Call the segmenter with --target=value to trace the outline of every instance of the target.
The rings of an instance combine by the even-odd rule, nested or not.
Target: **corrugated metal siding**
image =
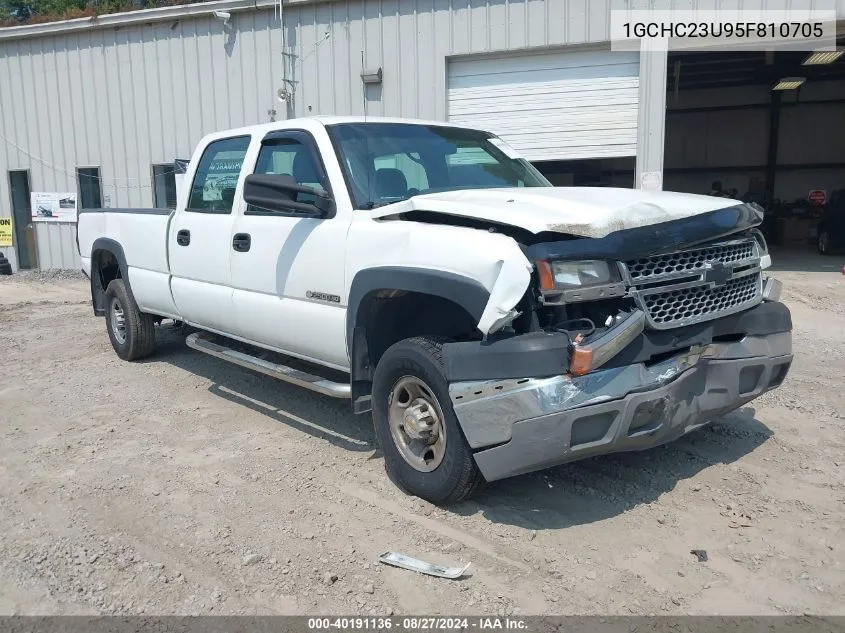
[[[284,9],[289,41],[300,61],[296,65],[296,115],[321,114],[363,114],[365,100],[370,115],[415,117],[446,120],[446,59],[451,56],[604,41],[608,38],[610,7],[625,7],[624,0],[416,0],[349,1]],[[384,68],[384,81],[381,87],[364,90],[359,78],[363,50],[365,68]]]
[[[204,18],[169,23],[0,42],[0,84],[11,88],[0,90],[0,158],[0,209],[8,216],[10,201],[6,172],[11,169],[29,168],[32,191],[77,191],[76,167],[99,166],[102,180],[103,201],[110,206],[153,206],[151,165],[190,156],[197,141],[207,132],[270,120],[266,110],[280,107],[275,95],[281,73],[281,32],[271,10],[239,14],[235,32],[225,33],[219,20]],[[79,268],[75,242],[75,225],[36,223],[39,264],[42,268]]]
[[[454,60],[449,64],[448,111],[450,121],[494,131],[528,159],[534,161],[629,156],[636,155],[637,139],[639,72],[639,53],[603,51],[560,51],[518,56],[512,55]]]
[[[76,245],[76,225],[71,223],[36,223],[35,228],[36,243],[38,251],[39,267],[43,269],[81,269],[81,262]]]
[[[153,204],[151,165],[189,156],[198,140],[210,131],[268,121],[272,109],[278,118],[324,114],[364,114],[385,115],[446,119],[446,58],[452,55],[592,41],[607,38],[610,2],[590,0],[402,0],[344,0],[284,8],[284,31],[273,9],[233,12],[230,32],[214,17],[194,17],[175,21],[69,33],[0,42],[0,84],[11,89],[0,90],[0,159],[4,176],[9,169],[30,168],[32,191],[77,191],[76,167],[100,166],[104,203],[113,206],[149,206]],[[39,264],[43,267],[78,267],[71,227],[38,225]],[[384,85],[364,91],[360,76],[363,53],[364,66],[384,69]],[[296,99],[290,108],[279,102],[275,94],[284,84],[284,61]],[[8,179],[0,176],[0,206],[4,215],[9,215]]]
[[[188,17],[161,22],[62,32],[45,36],[0,41],[0,172],[0,214],[9,215],[8,169],[30,168],[32,191],[76,191],[76,166],[100,166],[105,200],[113,206],[148,206],[153,203],[151,165],[188,157],[201,136],[211,131],[269,120],[268,110],[277,110],[277,118],[315,114],[363,114],[390,115],[446,120],[446,69],[448,56],[600,42],[608,39],[610,9],[628,7],[629,0],[339,0],[285,7],[283,30],[272,8],[232,11],[231,32],[212,16]],[[41,265],[66,265],[68,249],[75,248],[68,231],[59,231],[62,247],[41,255]],[[712,0],[668,0],[660,2],[630,0],[633,6],[668,8],[711,7]],[[384,68],[384,85],[364,90],[360,78],[362,51],[366,68]],[[275,92],[283,86],[284,58],[296,97],[292,108],[279,103]],[[840,15],[845,16],[845,0],[837,0]],[[747,0],[748,6],[759,7],[762,0]],[[39,246],[56,243],[39,237]],[[48,227],[38,234],[53,235]],[[283,51],[298,56],[283,58]]]

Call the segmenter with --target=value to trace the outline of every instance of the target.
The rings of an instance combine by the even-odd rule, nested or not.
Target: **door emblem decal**
[[[329,302],[334,303],[340,303],[340,296],[321,292],[313,291],[306,291],[306,297],[313,300]]]

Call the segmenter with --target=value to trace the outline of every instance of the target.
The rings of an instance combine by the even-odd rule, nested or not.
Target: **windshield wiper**
[[[370,210],[382,207],[401,202],[408,200],[411,196],[406,197],[398,198],[397,199],[383,202],[378,202],[370,201],[363,204],[361,208],[364,210]]]

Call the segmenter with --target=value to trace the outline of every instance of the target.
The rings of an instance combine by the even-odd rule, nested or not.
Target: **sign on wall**
[[[33,221],[52,222],[77,222],[77,194],[69,192],[62,193],[58,192],[31,192],[31,212]]]
[[[12,246],[13,234],[13,229],[12,218],[0,218],[0,247]]]
[[[810,190],[808,194],[808,200],[812,205],[817,206],[821,206],[825,204],[827,198],[826,194],[826,190],[818,189]]]

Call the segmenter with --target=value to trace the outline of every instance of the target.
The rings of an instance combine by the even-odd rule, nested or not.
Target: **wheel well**
[[[401,340],[422,335],[446,337],[455,340],[468,340],[480,336],[475,318],[464,308],[451,300],[435,295],[417,292],[380,289],[368,293],[361,301],[356,317],[353,333],[351,373],[353,403],[359,398],[367,398],[370,394],[372,376],[379,359],[390,346]],[[363,412],[369,408],[361,409],[358,405],[355,412]]]
[[[112,280],[122,278],[122,274],[119,262],[117,258],[111,251],[103,250],[97,250],[92,255],[91,278],[92,300],[95,313],[100,316],[105,315],[105,291],[109,284]]]

